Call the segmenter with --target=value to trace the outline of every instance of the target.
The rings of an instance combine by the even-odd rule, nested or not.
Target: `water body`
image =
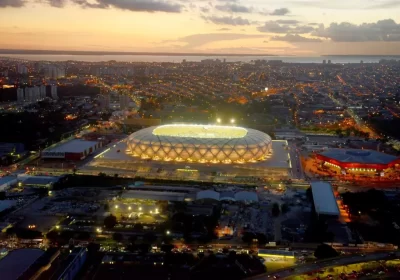
[[[172,62],[179,63],[184,60],[198,62],[205,59],[219,59],[221,60],[226,59],[227,62],[249,62],[252,60],[264,59],[265,60],[281,60],[287,63],[321,63],[325,60],[329,60],[333,63],[347,64],[348,63],[360,63],[361,60],[365,63],[377,63],[382,59],[393,59],[400,60],[400,56],[325,56],[307,57],[285,56],[219,56],[175,56],[141,55],[65,55],[57,54],[53,55],[43,54],[0,54],[0,57],[5,57],[36,61],[65,61],[69,60],[93,62],[109,61],[111,60],[127,62]]]

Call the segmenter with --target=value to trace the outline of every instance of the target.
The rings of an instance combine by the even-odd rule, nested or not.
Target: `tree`
[[[333,258],[339,256],[339,254],[335,249],[330,246],[326,244],[322,244],[318,246],[314,253],[314,256],[318,259],[324,259]]]
[[[268,240],[265,234],[261,233],[257,233],[256,235],[256,239],[257,239],[259,245],[265,245],[268,241]]]
[[[144,234],[143,239],[146,242],[151,244],[155,242],[157,240],[157,236],[153,233],[152,232],[148,232]]]
[[[284,214],[288,213],[290,209],[288,205],[285,203],[281,205],[281,210],[282,214]]]
[[[274,217],[278,217],[280,214],[280,208],[278,203],[274,203],[272,207],[272,216]]]
[[[143,225],[139,223],[135,223],[137,224],[134,224],[133,229],[136,231],[142,231],[143,229]]]
[[[249,232],[244,232],[243,237],[242,235],[242,240],[244,243],[251,244],[253,240],[255,237],[255,235],[253,233]]]
[[[117,242],[122,242],[123,238],[123,235],[121,233],[115,232],[112,237],[114,241],[115,240]]]
[[[109,205],[110,204],[106,203],[104,205],[104,211],[108,212],[109,210]]]
[[[131,244],[135,244],[135,243],[137,240],[137,236],[136,235],[132,235],[129,237],[129,241]]]
[[[114,215],[111,215],[107,216],[104,220],[104,225],[107,229],[111,229],[114,228],[117,223],[117,219]]]

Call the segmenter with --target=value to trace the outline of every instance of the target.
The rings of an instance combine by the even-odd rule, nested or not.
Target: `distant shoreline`
[[[384,58],[400,58],[400,54],[398,55],[321,55],[321,57],[362,57],[366,58],[371,57],[377,58],[375,57]]]
[[[107,51],[79,51],[57,50],[33,50],[11,49],[0,49],[0,54],[6,55],[7,54],[11,54],[16,55],[20,54],[29,55],[124,55],[141,56],[145,55],[154,56],[207,56],[220,57],[227,56],[225,57],[236,56],[245,56],[264,57],[262,56],[271,57],[278,57],[277,55],[269,54],[247,54],[225,53],[181,53],[159,52],[129,52]]]

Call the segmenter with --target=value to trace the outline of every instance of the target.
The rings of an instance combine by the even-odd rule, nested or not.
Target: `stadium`
[[[282,180],[290,177],[292,165],[289,153],[287,148],[288,144],[286,140],[271,140],[270,136],[260,131],[248,128],[232,126],[177,124],[170,124],[145,128],[132,134],[98,154],[85,167],[86,172],[97,174],[102,171],[114,174],[118,173],[124,176],[181,180],[208,181],[217,182],[234,182],[248,181],[249,177],[258,178],[268,178]]]
[[[400,158],[395,156],[371,150],[347,149],[330,149],[326,151],[318,154],[317,153],[316,158],[324,163],[323,164],[331,167],[341,169],[343,173],[345,170],[359,173],[378,172],[397,166],[400,162]]]
[[[270,157],[272,150],[271,140],[270,136],[260,131],[240,127],[226,126],[202,125],[178,125],[166,125],[146,128],[136,132],[129,136],[127,140],[127,153],[135,157],[160,161],[196,162],[199,163],[222,163],[226,164],[235,163],[242,163],[262,161]]]

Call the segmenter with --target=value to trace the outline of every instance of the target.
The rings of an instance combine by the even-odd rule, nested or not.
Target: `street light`
[[[119,206],[117,205],[115,205],[115,209],[118,209]]]
[[[98,228],[96,229],[97,233],[101,233],[102,231],[102,229],[100,228]]]
[[[232,118],[230,121],[232,125],[233,124],[235,123],[235,119]]]
[[[217,123],[221,123],[221,119],[219,118],[217,118]]]
[[[130,205],[128,208],[128,210],[131,210],[132,209]]]
[[[55,226],[57,230],[61,227],[58,225]]]
[[[139,207],[139,211],[142,211],[142,207]]]
[[[170,235],[170,231],[168,229],[166,232],[166,235]]]

